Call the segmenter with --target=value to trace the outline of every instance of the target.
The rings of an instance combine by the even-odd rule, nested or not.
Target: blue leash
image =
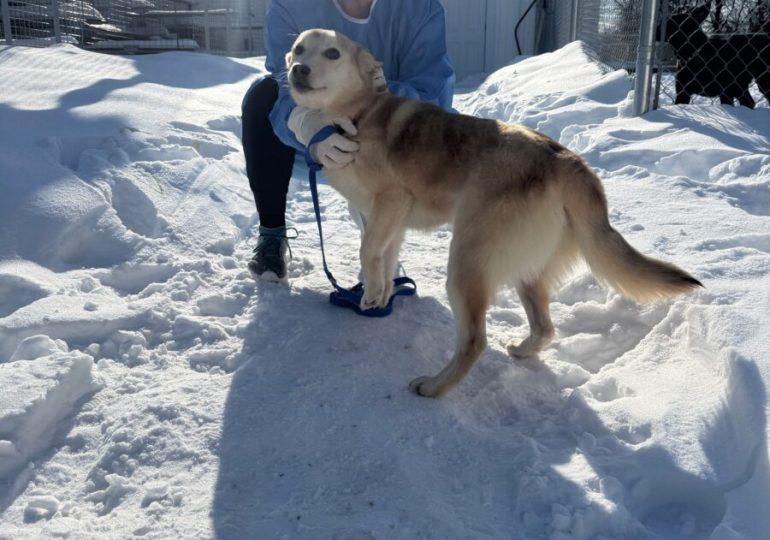
[[[329,300],[333,305],[353,309],[357,314],[369,317],[384,317],[392,313],[395,296],[410,296],[416,293],[416,283],[411,278],[404,276],[393,279],[393,292],[386,306],[381,308],[361,309],[360,304],[364,291],[364,286],[360,282],[350,289],[346,289],[340,286],[329,269],[325,256],[321,218],[317,187],[316,173],[322,169],[322,165],[318,163],[311,157],[309,149],[312,145],[322,141],[338,131],[332,126],[327,126],[314,135],[307,145],[305,152],[305,160],[309,170],[309,182],[318,230],[324,271],[329,281],[336,290],[330,293]]]

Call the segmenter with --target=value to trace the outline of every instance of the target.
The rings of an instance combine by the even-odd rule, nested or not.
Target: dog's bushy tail
[[[565,209],[580,251],[595,276],[625,296],[641,302],[659,300],[689,292],[703,285],[688,273],[673,264],[645,256],[632,247],[609,223],[606,198],[599,178],[585,166],[579,177],[565,183]]]

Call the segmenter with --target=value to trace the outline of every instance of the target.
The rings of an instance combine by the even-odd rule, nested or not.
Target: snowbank
[[[0,364],[0,379],[3,385],[3,391],[0,395],[0,484],[10,488],[12,475],[48,450],[52,441],[64,431],[73,414],[82,400],[100,388],[100,384],[92,373],[93,361],[92,356],[76,351],[70,352],[62,340],[55,341],[44,335],[36,335],[27,338],[20,343],[8,362]],[[13,495],[13,490],[9,489],[6,496]]]

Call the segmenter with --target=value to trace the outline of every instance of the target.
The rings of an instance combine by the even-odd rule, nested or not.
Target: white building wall
[[[459,79],[474,73],[488,72],[503,66],[518,54],[514,36],[514,30],[519,18],[526,10],[532,0],[441,0],[446,12],[448,50]],[[520,26],[519,35],[521,54],[533,54],[535,49],[536,10],[532,9]]]

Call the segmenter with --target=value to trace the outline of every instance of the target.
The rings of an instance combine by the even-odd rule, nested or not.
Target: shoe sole
[[[278,283],[284,281],[284,278],[279,277],[275,272],[271,271],[266,271],[261,274],[257,274],[250,266],[247,267],[255,280],[273,283]]]
[[[256,277],[259,281],[274,282],[276,283],[282,281],[282,278],[278,277],[274,272],[270,271],[266,271]]]

